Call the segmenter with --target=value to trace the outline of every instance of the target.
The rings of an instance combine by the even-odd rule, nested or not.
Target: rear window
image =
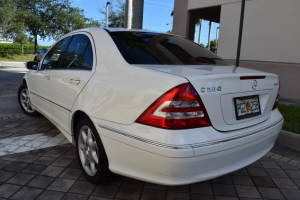
[[[126,61],[130,64],[173,65],[231,65],[219,57],[215,54],[211,52],[197,44],[184,38],[172,35],[166,34],[153,33],[145,32],[129,32],[122,31],[118,32],[109,32],[119,50],[123,56]]]

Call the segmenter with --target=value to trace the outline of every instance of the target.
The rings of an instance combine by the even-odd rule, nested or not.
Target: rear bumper
[[[110,170],[116,173],[137,179],[159,184],[172,185],[179,185],[192,183],[214,178],[226,174],[244,167],[256,161],[268,152],[272,147],[281,129],[283,122],[281,115],[275,112],[267,121],[258,125],[239,130],[240,134],[230,135],[230,133],[222,133],[228,135],[227,139],[205,141],[198,143],[178,145],[180,144],[167,144],[144,139],[138,136],[107,127],[100,124],[95,124],[97,128],[105,148],[109,161],[109,166]]]

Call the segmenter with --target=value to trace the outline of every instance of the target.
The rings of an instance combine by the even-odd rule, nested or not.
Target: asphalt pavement
[[[4,65],[3,66],[1,62],[0,69],[0,117],[4,116],[8,116],[17,114],[21,114],[23,113],[21,109],[18,104],[17,96],[17,92],[19,87],[22,83],[22,78],[27,71],[28,71],[25,67],[24,63],[2,63],[6,65]]]

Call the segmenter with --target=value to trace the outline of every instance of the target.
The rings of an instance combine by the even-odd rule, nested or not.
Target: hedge
[[[21,44],[15,43],[0,43],[0,54],[18,54],[22,53],[22,49]],[[23,48],[24,54],[34,54],[34,44],[25,44]],[[38,45],[38,50],[42,49],[43,48],[50,48],[47,46],[42,46]]]

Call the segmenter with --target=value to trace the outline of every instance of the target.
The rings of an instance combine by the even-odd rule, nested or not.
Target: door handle
[[[45,79],[49,80],[50,78],[50,76],[45,76]]]
[[[72,79],[70,79],[70,83],[77,84],[77,86],[80,82],[80,80]]]

